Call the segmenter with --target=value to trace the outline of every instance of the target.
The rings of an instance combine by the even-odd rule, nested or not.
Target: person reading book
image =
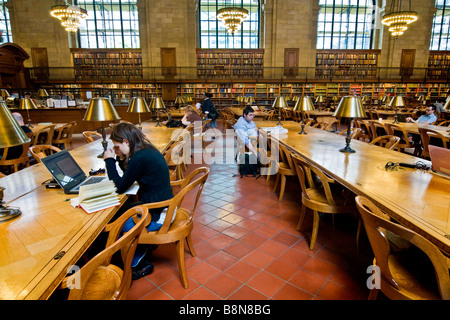
[[[146,203],[164,201],[174,197],[170,183],[169,169],[163,155],[158,150],[145,136],[139,128],[132,124],[123,122],[118,124],[113,127],[110,137],[114,146],[106,150],[104,154],[104,159],[107,172],[108,178],[113,181],[119,194],[124,192],[136,181],[139,185],[138,202],[129,201],[123,205],[118,214],[122,214],[131,207]],[[150,266],[149,261],[143,268],[147,270],[140,272],[139,262],[142,261],[149,246],[139,245],[132,263],[134,279],[147,274],[153,270],[153,265]],[[148,231],[156,231],[160,229],[162,225],[162,221],[160,221],[162,209],[156,209],[149,212],[152,216],[150,224],[146,227]],[[131,218],[124,226],[123,232],[129,231],[135,224]],[[117,163],[124,173],[121,177],[119,174],[116,165]],[[137,268],[136,272],[133,268]]]

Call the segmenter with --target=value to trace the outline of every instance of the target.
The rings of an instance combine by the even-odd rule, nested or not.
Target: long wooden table
[[[357,140],[351,140],[351,147],[356,153],[346,154],[339,151],[345,144],[345,137],[314,128],[306,128],[307,135],[299,135],[300,124],[290,121],[283,121],[282,127],[288,129],[288,134],[280,137],[279,141],[287,146],[293,152],[297,153],[322,170],[353,192],[369,198],[385,212],[396,220],[427,238],[448,255],[450,254],[450,180],[422,170],[402,168],[396,171],[386,171],[385,166],[388,161],[410,163],[418,161],[427,161],[406,154],[376,146]],[[276,121],[255,121],[258,127],[268,127],[276,125]]]
[[[77,195],[66,195],[59,189],[46,189],[42,182],[52,177],[43,164],[37,164],[0,179],[0,185],[6,188],[4,200],[7,206],[20,208],[23,214],[14,220],[6,222],[0,224],[0,299],[47,299],[65,276],[69,267],[75,264],[117,211],[119,207],[104,210],[91,214],[86,214],[81,208],[73,208],[67,200]],[[95,156],[103,149],[99,140],[70,151],[72,155],[86,173],[91,169],[97,169],[104,166],[104,161]],[[149,139],[160,151],[164,151],[172,140],[177,138],[177,134],[173,135],[177,128],[155,127],[153,123],[143,123],[143,131]],[[121,205],[125,202],[127,195],[120,195]],[[109,147],[113,146],[109,140]]]
[[[450,136],[449,127],[444,126],[430,125],[424,125],[416,123],[411,123],[399,122],[397,125],[405,130],[407,133],[420,134],[419,129],[421,127],[431,129],[436,131],[440,133],[446,137],[450,139]],[[393,123],[393,120],[374,120],[366,119],[362,121],[368,124],[368,121],[375,121],[384,125]]]

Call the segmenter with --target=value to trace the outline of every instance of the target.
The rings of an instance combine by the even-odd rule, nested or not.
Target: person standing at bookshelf
[[[104,154],[104,159],[107,172],[109,179],[113,181],[119,194],[124,192],[136,182],[139,184],[138,202],[128,201],[120,209],[118,214],[123,213],[130,208],[141,204],[164,201],[174,197],[170,183],[169,169],[163,155],[159,151],[144,135],[141,130],[131,123],[118,123],[113,127],[110,138],[115,146],[106,150]],[[137,279],[150,273],[153,271],[153,266],[149,260],[144,258],[151,247],[147,245],[139,245],[137,249],[132,263],[133,279]],[[163,208],[150,210],[151,221],[147,227],[147,231],[156,231],[160,229],[164,219],[162,214]],[[123,232],[129,231],[135,224],[131,218],[124,224]],[[116,161],[124,173],[121,177],[117,170]]]
[[[207,124],[207,127],[216,128],[217,126],[216,120],[217,118],[217,110],[213,104],[210,98],[212,98],[212,94],[207,92],[205,93],[204,94],[204,100],[202,104],[201,109],[206,118],[213,120],[209,123],[209,127]]]

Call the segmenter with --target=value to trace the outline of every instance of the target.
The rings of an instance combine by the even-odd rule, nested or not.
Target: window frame
[[[339,49],[352,50],[369,50],[373,49],[373,40],[375,32],[374,22],[375,16],[376,0],[372,0],[372,8],[369,6],[360,6],[360,1],[356,1],[356,6],[352,5],[353,0],[322,0],[318,2],[321,7],[318,14],[316,50],[335,50]],[[349,16],[346,20],[342,19],[343,14],[334,13],[339,9],[346,9],[350,11],[352,8],[356,8],[356,14],[353,22],[349,12]],[[365,10],[363,22],[359,22],[361,16],[359,12],[361,7],[367,9]],[[323,13],[326,8],[331,9],[331,20],[326,19],[327,12]],[[369,36],[363,36],[366,34],[365,29],[370,26]],[[321,22],[323,25],[323,31],[319,31]],[[339,31],[335,33],[335,27],[339,25]],[[342,32],[342,27],[346,27],[346,32]],[[339,21],[335,20],[335,16],[339,16]],[[331,30],[327,31],[327,26],[331,26]],[[320,19],[322,14],[324,14],[324,19]],[[370,2],[370,0],[364,0],[365,3]],[[329,38],[329,45],[327,45],[327,38]],[[354,25],[354,31],[352,30],[351,25]],[[362,27],[362,32],[357,31]],[[338,1],[342,4],[337,4]],[[321,4],[322,1],[326,3]],[[346,1],[348,5],[344,4]],[[344,42],[344,46],[341,44]]]
[[[261,4],[260,0],[257,1],[257,4],[253,4],[254,0],[199,0],[198,24],[199,48],[206,49],[260,49],[261,22]],[[234,5],[246,8],[250,13],[250,18],[242,23],[242,24],[238,31],[234,35],[228,34],[225,28],[219,20],[217,19],[214,13],[214,20],[210,17],[206,20],[202,19],[202,13],[207,12],[207,15],[229,5]],[[252,20],[252,9],[256,8],[257,18],[256,20]],[[208,27],[207,29],[201,28],[204,22]],[[226,45],[222,46],[221,43],[224,39]],[[201,11],[205,7],[207,7],[208,11]],[[256,24],[256,28],[252,28],[252,24]],[[249,24],[249,28],[244,27]],[[255,31],[257,35],[252,35]],[[211,44],[215,41],[215,46]],[[203,41],[206,37],[207,41]],[[206,42],[206,46],[202,43]],[[248,45],[245,44],[247,40]]]
[[[1,28],[0,31],[2,32],[2,36],[3,40],[1,43],[13,42],[10,17],[9,10],[5,4],[8,0],[0,0],[1,10],[3,13],[3,15],[0,14],[0,24],[4,25],[6,29]]]
[[[141,49],[140,39],[139,18],[137,4],[138,0],[103,0],[99,1],[79,0],[75,0],[75,5],[79,6],[87,10],[89,14],[88,18],[84,21],[77,32],[77,36],[79,47],[89,49]],[[133,14],[130,14],[130,19],[124,19],[124,12],[132,6],[136,6],[136,10],[127,12],[134,13],[136,18],[132,19]],[[106,6],[112,9],[117,5],[119,10],[114,10],[106,11]],[[126,38],[130,36],[131,42],[127,43]],[[93,23],[94,29],[88,27]],[[120,18],[115,17],[117,11]],[[137,29],[132,28],[134,23]],[[94,43],[90,42],[93,37]],[[112,44],[108,41],[112,39]],[[86,41],[82,40],[85,36]],[[94,16],[91,18],[92,12]],[[120,27],[116,28],[117,24]],[[110,18],[107,17],[110,14]],[[125,30],[129,30],[127,33]]]
[[[435,6],[437,10],[433,18],[429,50],[436,51],[450,51],[450,0],[435,0]],[[445,26],[447,31],[444,35],[447,35],[443,40],[443,32]],[[443,2],[442,8],[441,10],[439,2]],[[442,41],[445,40],[446,43],[443,48]],[[440,16],[440,22],[437,22],[437,17]],[[439,26],[439,33],[436,32],[437,26]],[[447,14],[448,19],[444,19],[446,14]],[[446,24],[443,23],[447,20]],[[437,44],[435,43],[437,40]]]

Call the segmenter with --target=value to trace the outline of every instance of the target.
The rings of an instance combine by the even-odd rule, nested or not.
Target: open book
[[[116,206],[120,204],[119,198],[113,181],[106,181],[94,184],[86,185],[81,186],[79,190],[78,205],[82,208],[88,213],[92,213],[101,210]]]

